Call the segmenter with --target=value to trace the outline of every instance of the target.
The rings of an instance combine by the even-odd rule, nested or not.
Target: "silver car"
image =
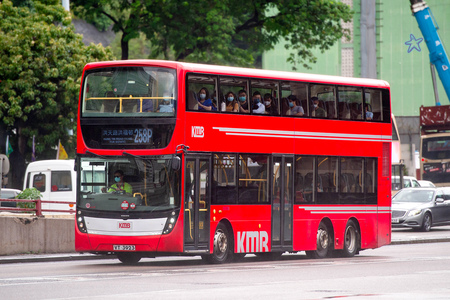
[[[407,227],[428,232],[432,226],[450,225],[450,188],[421,188],[405,188],[398,192],[392,199],[392,227]]]
[[[12,199],[16,197],[21,191],[22,190],[6,188],[1,188],[0,197],[0,199]],[[0,202],[0,206],[5,207],[16,207],[16,202],[12,202],[2,201],[4,202]]]

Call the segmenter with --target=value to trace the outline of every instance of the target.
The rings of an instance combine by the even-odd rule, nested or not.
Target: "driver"
[[[123,181],[124,173],[122,170],[116,170],[114,173],[114,179],[115,183],[109,187],[108,191],[109,193],[114,192],[122,192],[130,194],[132,194],[132,186],[129,184]],[[106,192],[106,188],[102,188],[102,192]]]

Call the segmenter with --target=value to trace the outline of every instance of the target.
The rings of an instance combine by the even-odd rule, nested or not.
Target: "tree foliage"
[[[142,0],[138,1],[120,0],[73,0],[72,4],[77,14],[84,17],[109,16],[114,25],[114,30],[123,32],[122,40],[128,41],[137,37],[136,31],[144,32],[154,48],[150,58],[161,57],[167,59],[248,66],[253,66],[255,57],[264,51],[271,49],[278,43],[282,42],[294,53],[287,59],[294,64],[301,63],[305,65],[315,61],[311,48],[325,50],[329,48],[346,33],[340,24],[351,20],[352,12],[348,6],[337,1],[327,0],[282,0],[278,1],[256,0],[249,1],[227,0]],[[122,59],[126,59],[128,48],[122,48]]]
[[[100,22],[102,24],[98,27],[106,28],[105,17],[109,20],[112,25],[112,30],[116,33],[120,33],[122,34],[121,38],[122,60],[128,59],[129,49],[129,41],[138,37],[143,26],[145,26],[141,20],[142,16],[147,14],[142,4],[139,0],[135,1],[123,0],[71,0],[71,7],[75,15],[96,24],[98,26]]]
[[[88,62],[113,58],[111,52],[100,46],[91,45],[86,47],[82,42],[82,37],[74,32],[70,16],[56,0],[35,1],[26,7],[17,7],[7,0],[3,0],[0,5],[0,125],[7,128],[11,136],[14,152],[18,151],[23,159],[31,157],[32,136],[36,135],[36,154],[45,158],[45,154],[61,140],[68,151],[73,151],[75,140],[71,140],[68,135],[68,130],[75,129],[76,123],[80,79],[83,66]]]

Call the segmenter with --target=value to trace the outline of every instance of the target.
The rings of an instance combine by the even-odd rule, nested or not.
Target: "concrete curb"
[[[113,255],[102,255],[88,254],[70,253],[64,254],[29,254],[6,256],[0,256],[0,264],[18,263],[39,262],[45,262],[66,261],[88,260],[109,259],[113,259],[116,257]]]

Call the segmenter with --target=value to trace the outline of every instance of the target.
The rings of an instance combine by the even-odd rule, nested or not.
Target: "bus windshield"
[[[177,208],[180,204],[180,171],[172,168],[173,156],[167,155],[162,157],[142,158],[136,157],[80,158],[80,189],[78,201],[78,207],[89,210],[113,211],[130,213],[135,212],[145,212],[162,211]]]
[[[429,159],[445,159],[450,157],[450,136],[438,136],[440,137],[423,138],[422,153],[422,157]]]
[[[85,73],[82,91],[81,108],[82,117],[166,117],[171,117],[175,115],[176,103],[176,71],[172,69],[152,67],[114,67],[89,70]]]

